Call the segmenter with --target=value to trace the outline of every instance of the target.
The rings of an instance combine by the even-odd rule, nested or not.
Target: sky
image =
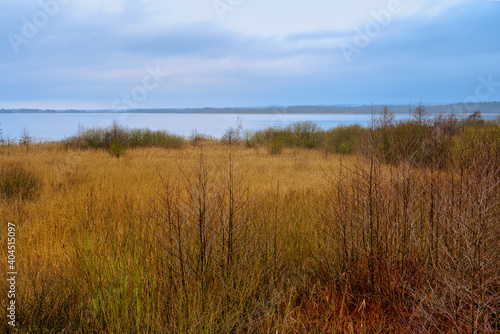
[[[0,108],[87,109],[238,107],[318,105],[402,104],[423,102],[429,104],[500,101],[500,1],[474,0],[357,0],[349,1],[315,0],[303,1],[275,0],[0,0]]]

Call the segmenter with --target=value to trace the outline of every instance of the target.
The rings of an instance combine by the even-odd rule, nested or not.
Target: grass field
[[[2,223],[0,268],[7,268],[7,223],[16,225],[16,330],[21,333],[79,333],[98,332],[121,333],[307,333],[494,333],[500,331],[500,158],[494,141],[485,139],[487,130],[471,127],[449,138],[453,146],[445,166],[436,160],[384,159],[376,152],[386,152],[379,144],[372,154],[362,149],[350,154],[329,153],[322,147],[287,145],[275,152],[259,142],[246,146],[243,140],[230,143],[202,139],[194,145],[186,141],[176,148],[132,147],[116,156],[101,148],[81,149],[63,143],[1,146],[1,185],[0,216]],[[8,282],[3,278],[0,284],[1,332],[14,331],[7,323]],[[279,134],[266,139],[286,138]]]

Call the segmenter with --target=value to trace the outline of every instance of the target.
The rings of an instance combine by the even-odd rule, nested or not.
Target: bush
[[[273,137],[268,144],[268,148],[267,146],[268,152],[272,155],[276,155],[280,153],[281,153],[282,150],[284,145],[280,137],[278,136]]]
[[[89,148],[97,149],[101,147],[102,147],[103,135],[104,131],[101,129],[90,129],[86,131],[85,130],[84,136],[86,143]]]
[[[122,145],[127,145],[129,140],[129,135],[126,128],[125,128],[120,125],[115,121],[114,121],[111,126],[104,130],[104,134],[102,138],[102,145],[106,148],[111,148],[111,145],[116,142]]]
[[[245,130],[243,134],[243,139],[245,143],[246,146],[250,148],[255,147],[257,143],[257,140],[256,133],[253,132],[249,130]]]
[[[306,148],[313,148],[317,147],[320,143],[319,130],[318,126],[314,123],[309,121],[295,123],[287,127],[284,132],[286,141],[289,146],[296,146]]]
[[[154,146],[166,148],[180,148],[184,142],[184,138],[178,135],[170,134],[165,131],[152,131],[148,129],[129,129],[121,126],[115,122],[109,128],[94,128],[85,130],[81,135],[71,137],[65,140],[66,146],[76,148],[90,148],[97,149],[99,148],[109,150],[113,155],[118,156],[122,154],[127,147],[139,147]],[[199,141],[201,137],[200,134],[198,139]]]
[[[431,118],[427,113],[424,106],[419,105],[413,119],[396,122],[394,116],[387,107],[378,115],[372,119],[372,128],[368,129],[364,138],[364,147],[365,154],[374,155],[384,162],[388,163],[396,164],[404,160],[414,166],[422,166],[444,168],[448,162],[452,150],[453,138],[459,131],[458,121],[454,115],[442,116]]]
[[[25,199],[34,199],[38,196],[41,186],[41,180],[31,172],[18,165],[3,165],[0,177],[0,192],[2,197],[8,199],[16,198]]]
[[[117,158],[119,158],[124,153],[126,149],[124,145],[123,144],[121,137],[115,137],[112,142],[109,149],[111,154]]]
[[[362,135],[363,129],[361,126],[356,124],[356,125],[345,126],[341,125],[335,128],[328,130],[325,134],[325,144],[327,149],[332,152],[344,154],[352,154],[358,151],[358,147],[359,139]]]
[[[456,138],[453,152],[454,160],[464,167],[469,168],[473,167],[479,154],[481,153],[485,153],[492,158],[492,162],[500,163],[500,126],[491,123],[481,127],[472,126],[465,128]]]
[[[433,127],[424,122],[423,122],[413,120],[400,122],[392,129],[392,146],[386,155],[387,160],[391,162],[396,162],[402,160],[410,162],[415,165],[418,165],[430,163],[433,153],[430,147]]]
[[[143,144],[143,131],[139,129],[133,129],[129,131],[129,143],[131,147],[135,147],[140,146]]]
[[[152,133],[152,139],[150,144],[164,148],[171,148],[176,149],[181,148],[184,142],[184,138],[180,136],[172,134],[170,134],[164,131],[156,131]]]

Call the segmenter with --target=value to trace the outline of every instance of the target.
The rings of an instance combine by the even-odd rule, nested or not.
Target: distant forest
[[[277,113],[292,114],[368,114],[372,112],[379,113],[384,109],[385,105],[369,105],[353,106],[279,106],[228,108],[171,108],[149,109],[111,110],[112,109],[98,110],[53,110],[31,109],[0,109],[0,113],[54,113],[58,112],[67,113],[79,113],[90,112],[95,113],[118,112],[141,113],[182,113],[191,114],[195,113],[210,114],[272,114]],[[500,102],[485,102],[481,103],[459,103],[443,105],[426,105],[426,111],[431,114],[458,114],[469,113],[478,110],[483,114],[500,114]],[[397,114],[410,114],[418,105],[389,105],[391,112]]]

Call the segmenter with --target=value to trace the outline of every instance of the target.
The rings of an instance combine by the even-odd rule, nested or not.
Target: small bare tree
[[[426,112],[426,107],[420,102],[418,106],[416,107],[415,112],[413,115],[413,116],[415,120],[418,124],[423,125],[427,123],[429,118],[429,115],[427,111]]]
[[[25,127],[24,127],[21,135],[20,144],[25,145],[26,145],[26,149],[28,153],[29,151],[29,147],[31,143],[32,139],[29,134]]]
[[[227,144],[232,145],[233,143],[237,143],[240,139],[240,129],[241,128],[237,127],[230,126],[225,132],[221,138],[222,142]]]

